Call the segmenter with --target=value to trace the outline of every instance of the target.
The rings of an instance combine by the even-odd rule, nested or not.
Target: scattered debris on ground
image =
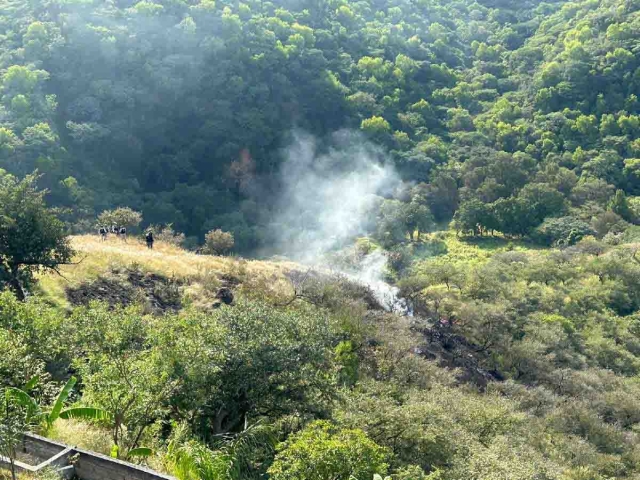
[[[458,369],[460,373],[458,377],[459,382],[472,383],[484,390],[489,382],[505,380],[496,372],[488,371],[481,366],[483,358],[477,347],[471,343],[463,336],[456,333],[447,325],[438,323],[432,326],[424,327],[414,327],[414,330],[420,333],[426,341],[414,349],[415,353],[425,358],[439,362],[440,366],[453,369]]]

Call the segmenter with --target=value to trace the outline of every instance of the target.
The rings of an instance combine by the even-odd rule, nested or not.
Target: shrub
[[[7,330],[0,328],[0,351],[3,352],[0,356],[0,376],[3,386],[21,387],[25,384],[32,378],[38,375],[46,376],[44,369],[44,362],[35,358],[29,351],[28,347],[20,336]]]
[[[608,233],[618,234],[624,232],[630,225],[620,216],[612,211],[608,210],[593,217],[591,221],[591,225],[595,232],[596,238],[603,238]]]
[[[122,207],[116,209],[103,211],[98,217],[98,226],[108,226],[115,225],[119,227],[123,227],[130,229],[138,227],[142,221],[142,214],[127,207]]]
[[[441,478],[440,470],[435,470],[431,475],[427,475],[421,467],[415,465],[411,465],[405,468],[404,468],[397,472],[394,478],[398,480],[436,480]]]
[[[208,232],[205,237],[205,241],[204,252],[210,254],[221,255],[232,249],[234,245],[234,237],[232,233],[223,231],[219,229],[216,229]]]
[[[618,234],[621,236],[621,243],[634,243],[640,241],[640,226],[632,226],[626,230],[622,234]]]
[[[589,224],[575,217],[566,216],[557,218],[548,218],[535,230],[531,236],[535,242],[544,245],[556,245],[565,246],[572,245],[578,242],[586,236],[592,235],[596,234]]]
[[[301,431],[293,435],[281,445],[269,472],[271,480],[324,480],[329,478],[338,480],[359,479],[371,479],[376,474],[386,474],[388,467],[387,460],[390,454],[388,450],[369,439],[363,431],[358,429],[340,429],[325,421],[318,421],[311,424]]]

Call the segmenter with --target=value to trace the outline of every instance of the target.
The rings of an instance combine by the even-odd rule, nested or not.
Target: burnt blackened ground
[[[459,373],[457,378],[459,382],[476,384],[483,391],[489,382],[505,380],[498,372],[485,369],[482,365],[486,363],[486,353],[476,345],[470,342],[463,336],[453,331],[449,325],[437,322],[432,325],[423,325],[415,324],[413,330],[420,334],[423,340],[414,350],[415,353],[427,359],[436,361],[444,368],[456,369]]]
[[[121,305],[126,306],[137,303],[142,303],[154,312],[176,311],[182,307],[182,282],[177,279],[149,272],[133,267],[129,267],[122,269],[114,269],[105,275],[101,275],[97,279],[83,283],[77,286],[67,288],[66,292],[68,300],[74,305],[87,305],[94,301],[104,302],[113,307]]]

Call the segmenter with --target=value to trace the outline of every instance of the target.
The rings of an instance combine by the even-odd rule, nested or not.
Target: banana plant
[[[5,390],[5,395],[24,407],[27,411],[27,419],[29,423],[38,423],[41,427],[41,433],[45,434],[50,431],[54,423],[58,418],[63,419],[88,420],[101,421],[111,425],[114,421],[114,417],[106,410],[93,407],[73,407],[64,409],[64,404],[78,381],[72,376],[62,388],[56,400],[50,410],[44,410],[29,393],[37,384],[39,379],[35,376],[22,389],[10,387]],[[152,449],[145,447],[141,447],[128,450],[126,458],[146,458],[155,454]],[[119,458],[119,449],[115,444],[110,455],[115,458]]]
[[[114,427],[114,415],[102,409],[91,407],[77,407],[65,409],[59,413],[59,418],[63,419],[94,420],[99,420],[109,425],[110,429]],[[126,451],[125,459],[130,459],[137,458],[141,459],[150,457],[155,453],[153,449],[145,447],[138,447]],[[113,458],[120,458],[121,454],[120,446],[114,443],[111,449],[110,456]]]
[[[34,377],[25,385],[24,389],[10,387],[5,390],[5,395],[9,397],[27,409],[27,416],[29,421],[40,424],[43,433],[47,433],[58,418],[71,418],[87,420],[111,420],[111,415],[104,410],[96,408],[86,407],[64,409],[64,405],[70,394],[77,382],[76,377],[71,377],[62,388],[50,410],[44,410],[28,392],[36,386],[39,380],[38,377]]]

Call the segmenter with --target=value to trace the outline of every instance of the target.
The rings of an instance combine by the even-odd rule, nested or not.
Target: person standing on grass
[[[146,238],[146,244],[149,249],[153,249],[154,240],[153,233],[151,230],[149,230],[146,235],[145,240]]]

